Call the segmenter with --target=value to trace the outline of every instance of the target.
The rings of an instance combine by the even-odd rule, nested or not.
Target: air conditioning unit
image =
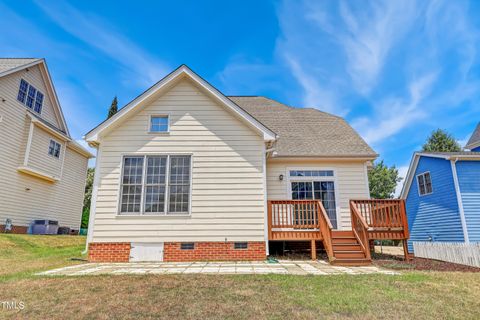
[[[50,235],[54,235],[58,233],[58,230],[59,226],[58,221],[54,220],[34,220],[31,227],[32,233],[33,234]]]

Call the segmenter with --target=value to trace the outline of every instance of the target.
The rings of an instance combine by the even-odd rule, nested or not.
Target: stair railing
[[[317,201],[317,210],[319,218],[319,225],[320,229],[323,239],[324,246],[328,257],[331,262],[334,258],[332,239],[332,231],[333,227],[324,207],[321,201]]]
[[[371,256],[369,244],[368,228],[369,228],[365,220],[360,213],[357,208],[353,201],[350,201],[351,221],[352,226],[352,230],[363,251],[365,255],[366,259],[371,260]]]

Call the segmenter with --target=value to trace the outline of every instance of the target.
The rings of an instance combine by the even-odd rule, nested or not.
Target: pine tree
[[[118,104],[117,97],[115,96],[112,102],[109,110],[107,119],[111,118],[113,115],[117,113],[118,109]]]
[[[438,130],[433,131],[430,136],[422,147],[422,151],[427,152],[458,152],[462,150],[461,146],[459,144],[453,136],[444,130],[440,129],[436,129]]]

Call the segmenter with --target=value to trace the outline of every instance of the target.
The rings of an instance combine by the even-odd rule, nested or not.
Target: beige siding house
[[[276,241],[288,241],[298,233],[301,237],[292,240],[323,241],[320,223],[332,232],[351,231],[350,199],[369,199],[367,167],[377,155],[342,118],[312,109],[293,108],[264,97],[226,97],[186,66],[182,65],[119,111],[115,116],[97,126],[85,136],[86,141],[98,150],[88,237],[89,257],[90,261],[123,261],[242,260],[264,259]],[[277,200],[285,201],[285,210],[280,213]],[[279,220],[288,221],[279,226]]]
[[[93,156],[70,137],[67,126],[45,63],[44,59],[0,59],[0,134],[1,138],[0,143],[0,177],[2,182],[0,186],[0,231],[4,231],[7,219],[13,224],[13,232],[27,232],[28,227],[34,219],[46,219],[59,221],[59,225],[79,231],[88,159]]]

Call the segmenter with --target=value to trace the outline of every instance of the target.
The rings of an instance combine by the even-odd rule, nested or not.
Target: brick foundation
[[[164,245],[164,261],[172,262],[193,261],[245,261],[264,260],[266,257],[266,253],[265,242],[248,242],[248,249],[234,249],[234,242],[195,242],[195,246],[193,250],[181,250],[181,242],[166,242]]]
[[[131,243],[90,243],[88,253],[88,262],[129,262]]]
[[[8,233],[19,234],[26,234],[28,230],[28,227],[22,226],[17,226],[13,225],[12,230],[8,231]],[[5,233],[5,225],[0,225],[0,233]]]

